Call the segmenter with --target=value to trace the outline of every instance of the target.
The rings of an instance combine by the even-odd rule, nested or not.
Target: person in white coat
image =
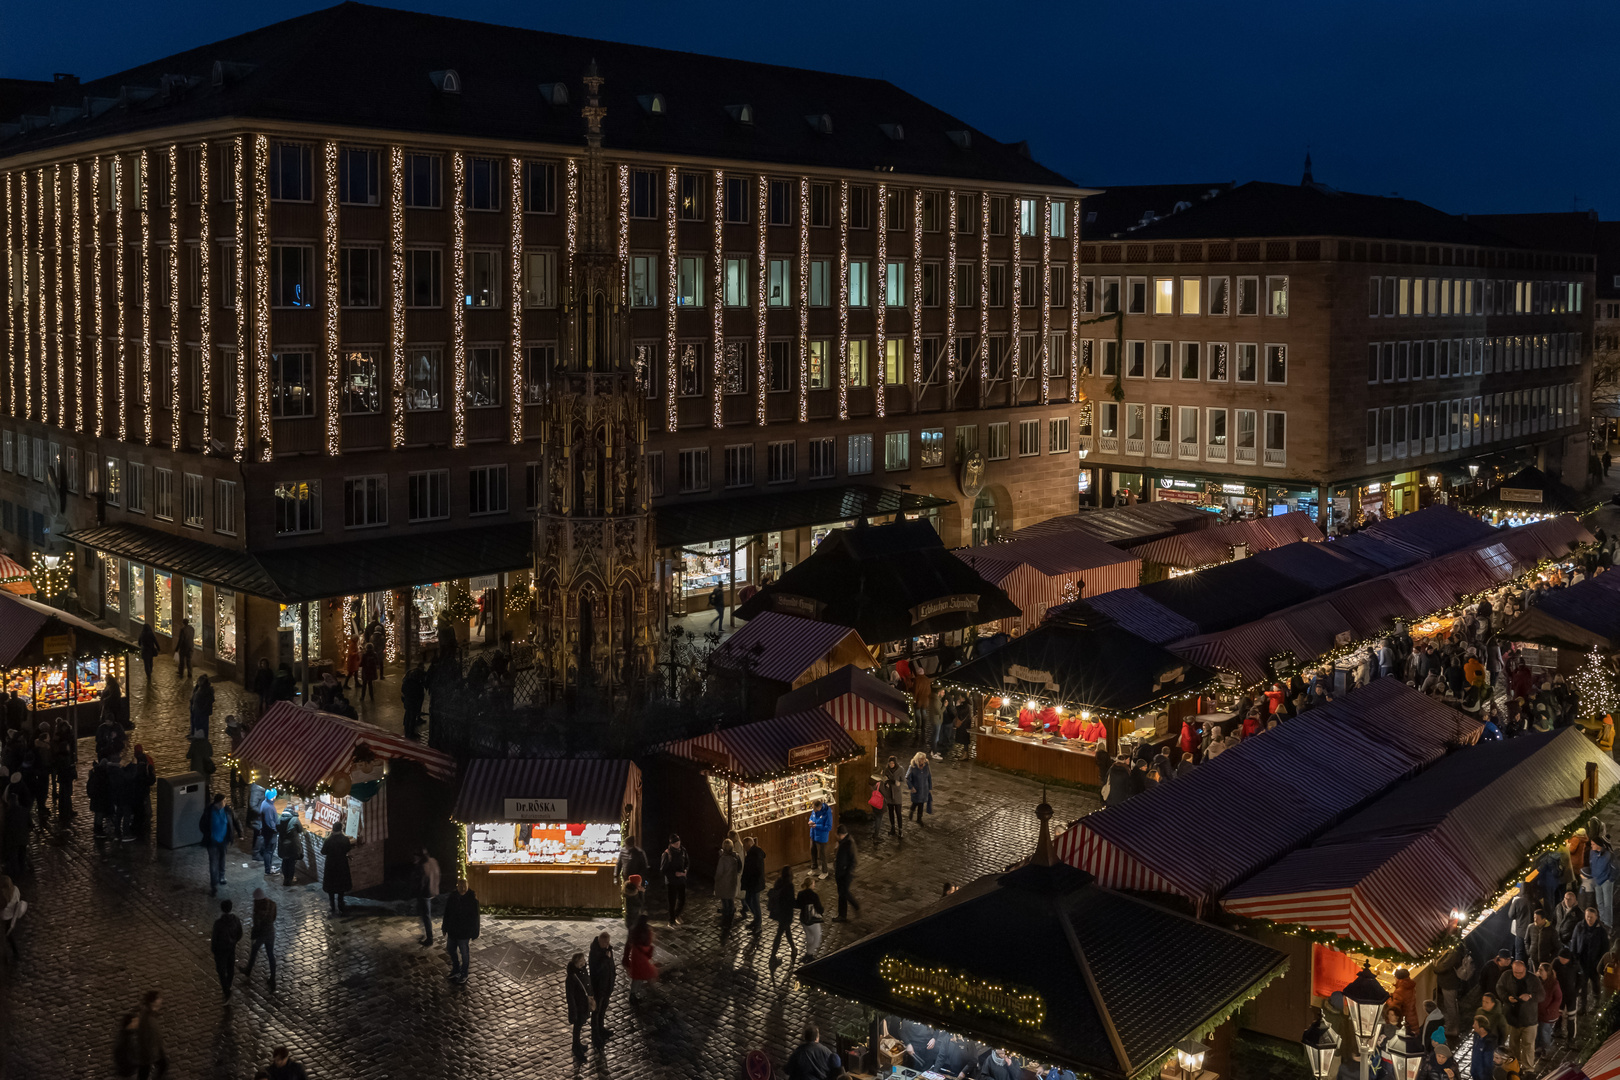
[[[735,850],[734,842],[730,838],[723,840],[714,871],[714,892],[721,905],[721,928],[723,934],[729,932],[734,921],[737,901],[741,896],[741,884],[742,862]]]

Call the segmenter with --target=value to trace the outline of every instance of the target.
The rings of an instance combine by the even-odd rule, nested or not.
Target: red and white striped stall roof
[[[768,610],[755,616],[723,642],[715,651],[714,664],[735,670],[747,666],[755,677],[791,684],[820,662],[838,653],[847,663],[865,661],[865,666],[873,666],[866,646],[853,628]]]
[[[272,705],[244,736],[236,755],[239,760],[296,789],[311,790],[347,768],[358,745],[365,744],[378,758],[412,760],[421,763],[432,777],[449,783],[456,775],[455,761],[446,754],[364,722],[284,701]]]
[[[663,748],[666,753],[713,765],[715,754],[724,762],[723,770],[750,780],[759,780],[796,771],[800,771],[858,755],[860,749],[843,728],[820,707],[735,726],[669,744]],[[824,744],[826,751],[811,759],[790,763],[790,752]]]
[[[787,714],[815,707],[823,708],[848,731],[873,730],[910,721],[906,697],[898,690],[853,665],[846,665],[781,697],[777,701],[777,714]]]
[[[1620,1080],[1620,1032],[1610,1036],[1585,1063],[1581,1070],[1588,1080]]]
[[[1050,607],[1082,596],[1087,598],[1122,589],[1132,588],[1140,583],[1141,558],[1079,531],[1017,539],[980,547],[953,549],[953,553],[982,577],[1003,589],[1024,614],[1020,624],[1028,628],[1039,624]],[[1015,623],[1021,620],[1009,619],[1002,623]]]

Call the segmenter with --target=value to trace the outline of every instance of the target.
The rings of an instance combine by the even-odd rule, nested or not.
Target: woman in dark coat
[[[206,737],[215,702],[215,692],[207,675],[202,675],[197,677],[197,683],[190,700],[190,729],[192,738]]]
[[[352,889],[352,879],[349,858],[352,843],[343,831],[341,821],[338,827],[334,828],[320,849],[324,860],[322,883],[324,891],[328,894],[331,911],[340,914],[346,914],[345,894]]]
[[[277,823],[278,853],[282,864],[283,884],[290,887],[295,883],[297,864],[302,856],[302,841],[304,829],[299,819],[296,804],[290,804],[281,814]]]
[[[583,952],[574,953],[568,964],[565,977],[565,996],[568,1018],[573,1030],[573,1052],[576,1059],[584,1060],[588,1055],[581,1039],[582,1028],[590,1018],[595,1003],[592,996],[587,973],[586,957]]]
[[[1108,789],[1104,802],[1104,806],[1113,806],[1121,804],[1132,795],[1129,758],[1122,756],[1110,766],[1106,776],[1106,782]]]

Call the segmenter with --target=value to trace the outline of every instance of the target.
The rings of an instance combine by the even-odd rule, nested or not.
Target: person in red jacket
[[[1544,995],[1538,1005],[1536,1047],[1538,1053],[1550,1049],[1553,1036],[1553,1030],[1560,1018],[1563,1005],[1562,989],[1552,964],[1543,962],[1535,970],[1542,983]]]

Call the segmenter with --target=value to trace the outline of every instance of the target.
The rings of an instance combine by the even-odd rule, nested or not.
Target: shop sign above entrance
[[[1010,664],[1008,670],[1008,676],[1007,681],[1021,681],[1039,684],[1048,689],[1056,690],[1056,684],[1051,672],[1045,670],[1033,669],[1017,664]]]
[[[789,768],[824,760],[831,756],[831,740],[822,740],[817,742],[792,748],[788,751],[787,764]]]
[[[937,616],[955,612],[977,612],[979,607],[979,597],[975,594],[957,594],[930,599],[910,609],[911,623],[915,625]]]
[[[983,1014],[1031,1028],[1041,1028],[1047,1015],[1043,997],[1032,989],[995,983],[974,976],[966,972],[941,966],[932,966],[893,956],[884,956],[879,963],[879,974],[892,992],[901,997],[917,1000],[931,1000],[937,1007]]]
[[[63,654],[71,652],[73,648],[73,638],[72,633],[58,635],[45,635],[42,640],[42,650],[45,655],[50,656]]]
[[[1532,503],[1539,504],[1543,502],[1543,492],[1538,489],[1515,488],[1503,487],[1500,491],[1500,500],[1507,502]]]
[[[506,820],[514,821],[568,822],[568,800],[531,798],[521,799],[509,798],[504,800]]]
[[[822,601],[799,595],[780,592],[775,592],[771,594],[771,608],[779,612],[813,618],[817,617],[825,605]]]
[[[1172,489],[1184,491],[1201,491],[1201,485],[1193,481],[1168,477],[1161,477],[1158,482],[1161,489]]]

